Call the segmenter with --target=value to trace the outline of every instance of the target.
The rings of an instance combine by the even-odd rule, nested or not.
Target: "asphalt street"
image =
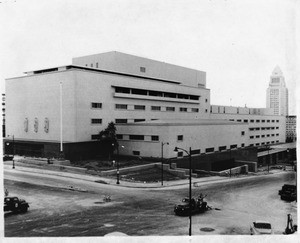
[[[103,236],[108,233],[115,232],[121,232],[133,236],[169,235],[188,235],[188,218],[176,216],[173,211],[174,205],[180,202],[183,197],[188,196],[188,180],[181,181],[161,187],[156,184],[150,185],[128,184],[121,182],[122,186],[117,186],[113,180],[100,180],[101,184],[96,182],[102,178],[68,173],[47,172],[32,168],[25,169],[20,167],[13,170],[10,166],[4,166],[4,185],[9,191],[11,196],[15,195],[26,199],[30,204],[29,212],[25,214],[5,214],[5,236],[11,237],[50,236]],[[291,213],[295,223],[297,219],[297,204],[281,201],[277,192],[284,183],[295,183],[295,173],[291,171],[277,171],[268,175],[252,176],[237,178],[225,178],[221,180],[212,179],[208,182],[204,179],[199,180],[193,179],[193,195],[201,193],[207,194],[206,200],[213,209],[203,214],[192,216],[192,229],[193,235],[248,235],[251,222],[258,219],[271,221],[275,234],[282,234],[286,226],[287,213]],[[103,202],[103,198],[107,195],[111,195],[112,202]],[[202,229],[211,229],[206,232]]]

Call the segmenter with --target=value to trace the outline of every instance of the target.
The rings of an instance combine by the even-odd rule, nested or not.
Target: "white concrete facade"
[[[166,157],[174,157],[173,148],[177,146],[187,149],[190,147],[202,154],[225,149],[252,146],[261,146],[285,141],[285,117],[273,115],[273,109],[262,109],[216,106],[210,106],[210,90],[206,88],[206,76],[205,72],[195,70],[116,52],[106,53],[73,59],[73,65],[27,72],[27,76],[6,79],[7,135],[14,135],[16,141],[60,143],[61,138],[64,144],[96,141],[100,131],[107,127],[108,123],[112,121],[116,123],[118,137],[125,150],[120,150],[120,154],[137,155],[148,157],[160,157],[160,142],[169,142],[169,148],[165,153]],[[60,137],[60,113],[62,107],[62,121],[63,133]],[[62,94],[62,104],[59,102]],[[62,84],[62,93],[59,91]]]
[[[120,153],[129,155],[133,155],[149,157],[160,157],[161,155],[162,143],[169,143],[163,146],[163,150],[164,158],[176,157],[177,153],[174,152],[174,148],[178,146],[189,151],[190,146],[194,155],[207,154],[219,151],[223,151],[231,148],[233,149],[245,147],[249,145],[248,132],[248,124],[218,120],[204,119],[198,120],[160,120],[149,122],[143,122],[128,124],[120,124],[117,126],[119,137],[118,141],[121,146]],[[187,154],[179,152],[179,157]]]

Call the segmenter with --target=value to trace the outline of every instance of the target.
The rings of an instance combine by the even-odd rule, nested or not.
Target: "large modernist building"
[[[205,72],[117,52],[110,52],[89,56],[74,58],[71,65],[27,72],[25,76],[6,79],[6,114],[7,136],[14,136],[17,149],[20,153],[31,152],[43,153],[45,155],[58,154],[61,148],[67,157],[76,157],[91,153],[98,149],[97,144],[98,133],[105,128],[109,122],[114,121],[117,127],[117,137],[122,149],[119,150],[120,154],[147,157],[161,157],[161,143],[169,143],[164,148],[164,158],[171,158],[176,156],[173,151],[176,146],[186,149],[191,148],[193,154],[209,154],[230,149],[262,146],[285,142],[285,116],[280,114],[274,115],[274,109],[234,107],[211,105],[210,96],[210,91],[206,86],[206,76]]]
[[[278,66],[276,66],[272,73],[271,77],[270,78],[269,86],[267,89],[267,108],[273,108],[274,110],[274,114],[277,115],[282,115],[287,116],[288,114],[288,90],[286,87],[285,80],[283,74],[281,70]]]

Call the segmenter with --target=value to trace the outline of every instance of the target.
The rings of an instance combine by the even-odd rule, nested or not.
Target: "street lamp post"
[[[120,178],[119,163],[119,145],[117,145],[117,180],[116,184],[120,184]],[[121,146],[121,148],[124,148],[124,146]]]
[[[119,146],[117,146],[117,180],[116,184],[120,184],[119,179]]]
[[[11,135],[7,135],[7,137],[12,137],[13,140],[12,145],[13,149],[12,147],[13,152],[12,150],[13,155],[12,162],[13,162],[12,169],[15,169],[14,157],[15,155],[15,148],[14,135],[10,136]],[[5,143],[8,145],[9,145],[9,143]]]
[[[191,163],[192,159],[191,158],[191,146],[189,149],[189,153],[187,150],[177,147],[175,147],[174,151],[177,152],[179,151],[177,150],[181,150],[187,153],[189,157],[189,236],[193,235],[192,234],[192,223],[191,206],[191,201],[192,189],[191,191],[192,185],[192,172]]]
[[[15,155],[15,146],[14,139],[14,135],[12,135],[13,139],[13,167],[11,168],[15,169],[14,157]]]
[[[166,143],[162,142],[161,145],[161,167],[162,165],[161,172],[161,184],[163,187],[163,169],[164,171],[163,164],[163,146],[165,145],[169,145],[169,144],[167,141]]]
[[[269,166],[270,162],[269,153],[270,146],[268,145],[266,145],[266,147],[268,151],[267,161],[268,169],[268,174],[269,172]]]

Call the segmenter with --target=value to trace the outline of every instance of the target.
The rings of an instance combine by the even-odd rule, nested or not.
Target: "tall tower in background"
[[[288,114],[288,90],[286,87],[284,77],[282,72],[278,65],[276,66],[272,73],[272,74],[270,78],[269,86],[267,89],[267,108],[273,108],[274,110],[274,114],[276,115],[280,115],[287,116]]]

